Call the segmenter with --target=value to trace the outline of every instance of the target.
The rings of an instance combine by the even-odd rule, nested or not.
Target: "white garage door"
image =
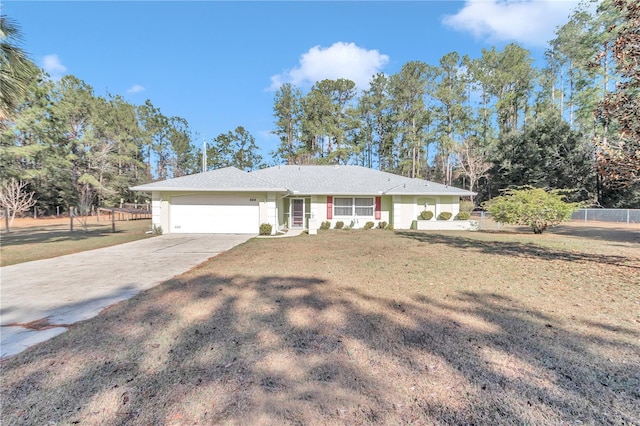
[[[201,195],[171,196],[170,227],[170,233],[246,233],[257,234],[259,227],[259,205],[256,196],[221,196]]]

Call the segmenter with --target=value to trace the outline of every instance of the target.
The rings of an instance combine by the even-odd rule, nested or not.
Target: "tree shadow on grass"
[[[76,325],[68,332],[2,363],[2,416],[6,424],[44,424],[51,422],[90,424],[212,424],[223,423],[266,424],[389,423],[438,424],[554,424],[580,421],[592,424],[631,424],[640,417],[640,346],[632,340],[581,334],[531,307],[524,307],[507,297],[488,293],[460,292],[438,301],[422,293],[401,300],[387,298],[343,280],[327,281],[312,277],[270,276],[260,277],[206,275],[172,280],[109,309],[99,317]]]
[[[436,233],[397,231],[398,235],[425,243],[448,245],[459,249],[470,250],[485,254],[507,256],[517,258],[534,258],[546,260],[561,260],[571,262],[597,263],[620,266],[624,266],[640,270],[640,264],[632,264],[629,258],[624,256],[596,254],[582,252],[561,250],[540,246],[533,243],[526,243],[510,241],[486,241],[469,237]]]

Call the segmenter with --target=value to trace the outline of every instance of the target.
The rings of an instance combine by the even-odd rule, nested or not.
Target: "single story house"
[[[431,210],[436,218],[440,212],[450,212],[454,217],[459,211],[459,198],[474,195],[471,191],[418,179],[409,178],[360,166],[346,165],[325,166],[315,165],[281,165],[249,172],[245,172],[233,167],[229,167],[132,187],[132,191],[142,191],[151,194],[152,218],[153,226],[161,228],[163,233],[258,233],[259,224],[270,223],[274,231],[292,228],[306,228],[314,232],[324,220],[331,222],[331,228],[338,221],[355,228],[361,228],[368,222],[385,222],[397,229],[410,229],[422,210]]]

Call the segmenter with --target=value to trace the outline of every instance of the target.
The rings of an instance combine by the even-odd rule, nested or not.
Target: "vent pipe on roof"
[[[205,134],[203,134],[203,147],[202,166],[202,172],[206,172],[207,170],[207,154],[206,141]]]

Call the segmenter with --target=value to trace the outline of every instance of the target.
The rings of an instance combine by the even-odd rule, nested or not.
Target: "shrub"
[[[370,229],[374,227],[374,222],[370,221],[369,221],[365,223],[364,228],[366,230]]]
[[[424,211],[422,211],[418,217],[418,219],[423,220],[431,220],[433,217],[433,212],[426,210]]]
[[[462,200],[459,204],[459,211],[462,212],[468,212],[468,213],[472,212],[475,207],[475,205],[472,201]]]
[[[455,216],[454,220],[469,220],[471,216],[471,215],[469,212],[465,211],[461,211]]]
[[[394,229],[393,225],[389,224],[390,225],[387,225],[385,229],[388,230],[393,231]]]
[[[259,235],[271,235],[272,231],[272,225],[267,223],[264,223],[260,225],[259,230]]]
[[[159,225],[154,225],[156,224],[152,225],[152,234],[155,235],[162,235],[163,233],[162,227]]]
[[[386,223],[388,222],[382,221],[378,223],[378,228],[381,229],[386,229],[388,224]]]
[[[331,222],[329,221],[323,221],[320,226],[321,231],[322,230],[326,230],[330,229],[331,225]]]
[[[446,221],[452,218],[452,213],[450,212],[442,212],[438,215],[437,220],[441,220]]]
[[[481,205],[487,209],[496,222],[501,223],[523,225],[530,226],[535,234],[541,234],[547,227],[556,225],[564,221],[570,220],[573,212],[580,207],[580,203],[569,203],[565,201],[566,196],[562,193],[567,190],[555,190],[547,192],[543,189],[530,187],[522,189],[515,189],[505,190],[502,195],[485,202]]]
[[[335,229],[342,229],[344,226],[344,222],[342,221],[337,221],[335,224]]]

